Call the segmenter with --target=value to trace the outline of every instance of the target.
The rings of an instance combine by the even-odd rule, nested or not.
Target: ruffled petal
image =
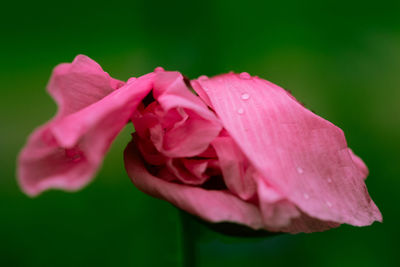
[[[78,55],[72,63],[63,63],[54,68],[53,72],[48,85],[48,92],[55,100],[58,106],[58,116],[64,116],[77,111],[101,99],[116,89],[124,85],[124,82],[112,78],[94,61],[88,57],[83,55]]]
[[[31,196],[37,195],[44,190],[51,188],[57,188],[67,190],[77,190],[88,183],[100,165],[112,141],[129,120],[138,105],[151,90],[153,83],[154,74],[148,74],[137,79],[102,98],[96,102],[68,115],[57,118],[38,129],[33,133],[19,155],[18,166],[19,183],[24,191]]]
[[[212,144],[218,156],[219,161],[225,184],[231,192],[238,196],[243,200],[247,200],[254,196],[256,192],[256,186],[255,182],[253,178],[253,174],[252,167],[248,164],[247,160],[241,151],[237,146],[233,140],[228,136],[221,136],[213,140]]]
[[[207,107],[202,100],[190,91],[185,83],[182,75],[178,72],[158,72],[154,82],[154,88],[153,92],[154,98],[158,101],[165,111],[178,107],[191,110],[198,114],[201,117],[212,121],[217,120],[215,116]]]
[[[169,171],[184,184],[193,185],[200,185],[204,183],[209,177],[209,176],[205,174],[206,168],[207,170],[209,160],[200,160],[181,158],[177,158],[173,159],[169,159],[166,164]]]
[[[260,229],[262,226],[262,221],[258,208],[254,205],[243,201],[226,191],[206,190],[202,188],[168,182],[152,175],[147,170],[138,154],[138,150],[133,141],[125,148],[124,157],[125,167],[129,176],[136,187],[145,193],[158,198],[163,199],[182,209],[207,221],[214,222],[232,222],[247,225],[254,229]]]
[[[369,195],[363,180],[363,174],[353,159],[349,152],[343,132],[337,127],[306,109],[283,89],[267,81],[244,74],[239,75],[235,74],[227,74],[208,79],[198,79],[197,83],[207,95],[215,111],[226,129],[250,161],[260,173],[264,175],[267,183],[277,190],[288,200],[309,216],[325,221],[330,221],[361,226],[371,224],[374,220],[382,221],[381,214]]]
[[[145,131],[141,127],[150,127],[150,138],[154,145],[160,153],[167,157],[173,158],[188,157],[193,157],[203,152],[208,148],[211,141],[218,135],[222,128],[221,124],[216,117],[201,100],[190,91],[184,82],[183,76],[177,72],[157,72],[154,82],[153,94],[154,98],[160,106],[160,109],[151,105],[144,110],[143,117],[132,118],[132,120],[140,135],[143,136]],[[159,120],[158,124],[152,126],[143,122],[144,118],[149,115],[145,112],[153,112]]]

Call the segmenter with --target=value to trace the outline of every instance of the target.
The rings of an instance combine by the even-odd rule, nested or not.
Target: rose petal
[[[192,163],[188,162],[190,160],[179,158],[172,159],[168,159],[166,165],[169,171],[184,184],[193,185],[200,185],[204,183],[210,176],[203,174],[207,167],[208,163],[205,159],[202,163],[198,162],[197,164],[193,162]]]
[[[349,148],[348,148],[350,155],[354,163],[357,167],[362,173],[364,179],[366,179],[369,173],[368,167],[365,164],[361,158],[354,154],[354,152]]]
[[[270,231],[274,231],[285,232],[293,234],[301,233],[305,233],[320,232],[325,231],[329,229],[339,227],[340,223],[333,222],[327,221],[322,221],[311,217],[306,214],[301,212],[301,214],[299,217],[292,219],[290,225],[286,227],[275,228],[275,229],[271,227],[266,228]]]
[[[199,98],[190,92],[183,80],[183,76],[177,72],[157,72],[154,82],[153,96],[160,105],[164,112],[161,114],[155,112],[154,114],[165,116],[160,119],[160,123],[150,128],[150,135],[155,147],[164,155],[171,158],[184,157],[193,157],[205,151],[208,147],[211,141],[217,136],[222,128],[217,118]],[[133,118],[133,122],[136,128],[140,128],[142,123]],[[151,110],[158,111],[153,106]],[[144,129],[138,129],[140,132]]]
[[[202,86],[199,84],[197,80],[192,80],[191,83],[191,85],[195,91],[199,96],[205,103],[208,106],[213,109],[212,103],[207,94],[204,90]],[[204,79],[207,79],[205,76]]]
[[[360,171],[350,155],[343,132],[337,127],[306,109],[296,101],[283,89],[267,81],[257,78],[253,78],[246,74],[227,74],[208,79],[196,80],[207,94],[218,116],[226,129],[247,157],[260,173],[264,174],[266,182],[280,192],[286,198],[308,215],[326,221],[331,221],[361,226],[370,224],[376,220],[381,221],[381,215],[378,209],[369,196]]]
[[[178,207],[205,220],[212,222],[233,222],[247,225],[254,229],[258,229],[262,227],[261,217],[257,207],[252,204],[244,202],[232,195],[227,191],[206,190],[202,188],[167,182],[150,174],[144,166],[143,161],[139,158],[137,147],[132,141],[125,150],[124,155],[125,168],[132,181],[141,191],[154,197],[166,200]]]
[[[88,183],[100,165],[112,141],[129,120],[139,103],[148,93],[152,87],[154,74],[148,74],[124,86],[90,105],[66,116],[59,117],[41,127],[34,132],[21,152],[18,160],[19,164],[18,169],[19,182],[22,188],[27,194],[34,196],[49,188],[57,188],[67,190],[77,190]]]
[[[157,74],[154,83],[154,88],[153,92],[154,98],[158,101],[165,111],[178,107],[191,110],[198,114],[201,117],[212,121],[217,120],[215,116],[207,107],[202,101],[202,100],[190,91],[185,83],[182,75],[178,72],[162,72]]]
[[[154,143],[160,152],[169,157],[192,157],[197,155],[206,150],[210,143],[218,134],[222,127],[215,121],[204,120],[195,114],[191,114],[187,120],[183,123],[175,126],[175,127],[164,133],[163,129],[156,127],[154,127],[151,131]]]
[[[270,186],[268,186],[262,176],[256,174],[256,178],[258,187],[258,196],[260,208],[262,214],[263,222],[265,226],[264,228],[275,233],[277,231],[282,232],[296,233],[307,232],[305,233],[324,231],[328,229],[340,226],[340,224],[327,221],[323,221],[313,218],[298,210],[295,205],[288,200],[280,193]]]
[[[138,141],[138,147],[141,153],[141,154],[147,163],[153,165],[162,165],[166,163],[167,159],[165,156],[164,156],[155,148],[153,143],[146,139],[141,139],[137,136],[135,135],[132,137],[141,141]]]
[[[229,189],[233,193],[240,197],[241,199],[246,200],[250,199],[256,192],[256,185],[253,179],[251,169],[248,164],[247,160],[241,151],[230,137],[226,136],[221,136],[213,140],[212,145],[217,153],[225,184]]]
[[[295,206],[291,203],[281,194],[275,190],[270,186],[267,185],[265,181],[260,175],[256,175],[257,185],[257,190],[259,201],[260,208],[262,215],[264,223],[267,227],[278,228],[289,226],[292,219],[300,216],[300,213]]]
[[[205,179],[209,177],[206,173],[205,173],[209,165],[209,161],[210,163],[211,159],[191,159],[183,158],[181,161],[186,169],[197,178]]]
[[[78,55],[72,63],[67,63],[61,64],[54,68],[53,72],[48,85],[48,92],[55,100],[59,108],[58,113],[59,116],[67,115],[77,111],[99,100],[124,84],[124,82],[111,78],[97,63],[88,57],[83,55]]]

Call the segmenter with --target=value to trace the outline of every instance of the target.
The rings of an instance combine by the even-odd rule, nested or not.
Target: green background
[[[15,160],[29,133],[56,113],[56,106],[44,90],[53,67],[62,62],[70,62],[78,53],[86,54],[98,62],[112,76],[123,80],[149,72],[159,65],[169,70],[178,70],[193,79],[203,74],[210,76],[232,70],[238,72],[244,71],[260,76],[288,89],[309,108],[344,129],[350,147],[369,165],[370,173],[367,183],[371,196],[383,213],[384,223],[362,228],[345,226],[322,233],[277,236],[265,239],[250,239],[228,238],[203,229],[196,249],[199,266],[288,266],[400,266],[399,248],[400,126],[400,1],[248,1],[130,1],[86,2],[74,1],[35,1],[0,4],[0,82],[0,266],[180,266],[182,262],[182,239],[179,212],[169,204],[143,194],[132,185],[123,168],[122,152],[130,137],[131,128],[125,129],[114,143],[97,177],[89,186],[74,194],[51,190],[32,200],[21,193],[15,181]]]

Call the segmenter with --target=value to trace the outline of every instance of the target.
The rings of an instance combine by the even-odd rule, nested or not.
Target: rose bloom
[[[303,107],[291,94],[274,84],[246,73],[237,74],[231,73],[210,78],[202,76],[196,80],[189,81],[178,72],[171,72],[158,68],[153,72],[137,78],[131,78],[125,83],[112,78],[94,61],[80,54],[72,63],[59,65],[54,70],[48,86],[48,91],[58,104],[58,111],[54,118],[33,132],[18,157],[18,178],[23,191],[32,197],[52,187],[74,192],[89,183],[100,166],[106,153],[115,137],[127,123],[133,123],[136,130],[124,153],[125,168],[133,183],[145,193],[168,201],[179,208],[210,222],[231,222],[245,225],[251,228],[294,233],[322,231],[344,223],[362,227],[382,219],[381,214],[369,195],[364,180],[368,174],[367,166],[348,147],[342,130]]]

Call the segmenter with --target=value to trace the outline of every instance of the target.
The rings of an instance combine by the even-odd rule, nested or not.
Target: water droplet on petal
[[[300,175],[301,174],[305,171],[300,167],[297,167],[297,171]]]
[[[327,181],[328,183],[332,183],[332,179],[330,178],[328,178]]]
[[[202,75],[198,77],[198,80],[204,80],[208,79],[208,76],[204,75]]]
[[[328,207],[332,207],[332,203],[328,201],[326,201],[326,204]]]
[[[165,68],[163,68],[159,66],[160,67],[156,67],[154,70],[154,72],[157,72],[155,73],[160,72],[166,71],[163,69]]]
[[[242,108],[240,108],[237,110],[238,114],[242,115],[244,113],[244,109]]]
[[[305,199],[309,199],[309,195],[306,193],[304,193],[303,196]]]
[[[244,100],[248,100],[250,97],[250,95],[246,93],[244,93],[241,95],[241,99]]]
[[[246,72],[243,72],[239,74],[239,77],[242,79],[247,79],[245,80],[251,79],[251,78],[250,74]]]

